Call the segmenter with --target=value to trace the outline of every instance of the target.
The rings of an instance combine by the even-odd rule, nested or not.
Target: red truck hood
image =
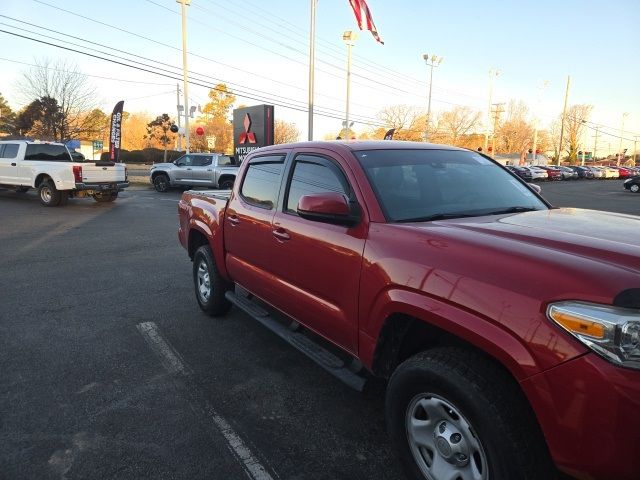
[[[497,244],[517,242],[523,254],[529,246],[540,247],[550,252],[566,254],[616,266],[631,271],[640,272],[640,217],[615,213],[581,209],[563,208],[501,216],[479,217],[437,222],[439,228],[446,228],[451,234],[456,235],[450,229],[462,229],[482,234],[477,240],[481,243]],[[474,236],[465,236],[467,241]]]

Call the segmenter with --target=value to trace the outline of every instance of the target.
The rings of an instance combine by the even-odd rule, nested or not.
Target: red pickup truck
[[[462,149],[418,143],[381,141],[377,142],[309,142],[260,148],[245,158],[232,192],[185,192],[179,204],[179,239],[192,260],[195,291],[200,308],[212,316],[222,315],[235,305],[352,387],[362,389],[378,378],[386,385],[386,421],[390,437],[409,478],[433,480],[482,479],[546,479],[567,474],[580,479],[639,479],[640,475],[640,217],[587,210],[551,207],[532,187],[486,156]]]

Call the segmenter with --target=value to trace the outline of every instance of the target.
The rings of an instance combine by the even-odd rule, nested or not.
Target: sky
[[[569,104],[593,104],[589,127],[600,126],[599,149],[617,151],[624,112],[626,139],[640,133],[640,62],[638,58],[640,3],[636,0],[441,1],[409,0],[367,0],[384,45],[377,44],[369,32],[360,32],[353,50],[351,114],[357,132],[381,123],[376,114],[388,105],[406,104],[427,110],[428,70],[422,57],[424,53],[445,57],[432,78],[432,111],[436,113],[461,105],[486,113],[489,100],[489,69],[499,69],[493,88],[493,102],[525,101],[544,129],[562,112],[567,76],[571,76]],[[17,87],[20,78],[38,59],[63,60],[78,67],[97,90],[96,103],[109,112],[118,100],[125,100],[125,111],[176,115],[176,84],[181,83],[182,49],[180,5],[174,0],[113,0],[106,2],[67,0],[4,0],[0,5],[0,35],[3,47],[0,53],[0,92],[15,110],[30,102]],[[205,105],[209,87],[224,81],[237,95],[239,105],[275,104],[275,117],[296,123],[302,138],[307,138],[307,114],[310,0],[192,0],[187,19],[187,46],[190,75],[189,104]],[[358,29],[348,0],[317,0],[314,139],[339,131],[344,116],[346,89],[346,50],[341,33]],[[16,36],[21,35],[103,57],[112,62]],[[592,145],[594,130],[585,131],[585,146]],[[133,64],[164,76],[127,67],[113,62]],[[633,141],[623,141],[623,148],[633,149]]]

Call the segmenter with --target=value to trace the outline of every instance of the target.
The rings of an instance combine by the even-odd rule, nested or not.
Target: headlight
[[[608,360],[618,365],[636,369],[640,369],[640,310],[631,309],[572,301],[552,303],[547,309],[547,316],[574,336],[588,347]]]

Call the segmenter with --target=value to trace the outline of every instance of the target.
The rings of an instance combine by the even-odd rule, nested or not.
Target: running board
[[[365,378],[357,374],[341,359],[305,335],[296,331],[293,331],[273,317],[269,312],[245,296],[232,291],[227,291],[225,296],[229,301],[276,334],[295,348],[306,355],[324,369],[350,387],[357,391],[362,392],[366,382]],[[356,359],[355,364],[360,365]]]

